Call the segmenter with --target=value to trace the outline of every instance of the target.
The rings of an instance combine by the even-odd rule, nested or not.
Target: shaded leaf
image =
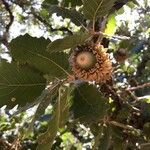
[[[60,2],[57,0],[44,0],[42,4],[45,5],[56,5]]]
[[[61,84],[61,83],[59,80],[58,82],[53,85],[52,85],[42,93],[44,95],[41,95],[42,98],[40,103],[38,107],[37,108],[36,112],[34,116],[34,120],[33,118],[34,121],[38,120],[40,116],[44,114],[45,110],[48,106],[52,100],[53,99],[58,95],[58,92],[57,92]]]
[[[97,126],[96,129],[96,131],[94,131],[96,134],[94,141],[94,144],[92,148],[93,150],[97,150],[100,143],[100,138],[102,138],[103,134],[103,126]],[[92,129],[91,127],[90,129]]]
[[[68,96],[68,88],[62,88],[62,86],[59,90],[59,96],[56,103],[54,107],[53,117],[52,120],[49,121],[48,127],[47,131],[39,136],[38,141],[38,145],[37,150],[49,150],[51,147],[53,143],[57,133],[58,129],[65,124],[68,116],[69,108],[67,96]]]
[[[79,85],[81,86],[75,88],[75,89],[72,93],[72,99],[73,103],[72,107],[74,114],[75,119],[79,119],[82,122],[90,122],[98,120],[99,121],[103,118],[107,110],[107,100],[103,97],[102,93],[97,90],[93,85],[83,84]]]
[[[42,91],[45,87],[46,82],[45,80],[39,73],[35,72],[26,66],[24,67],[19,68],[16,64],[12,63],[9,63],[4,60],[1,60],[0,63],[0,106],[7,105],[11,108],[12,107],[18,104],[21,106],[23,106],[28,103],[32,102],[37,97],[40,95]]]
[[[83,0],[83,12],[87,19],[94,20],[94,21],[98,18],[106,15],[106,13],[107,15],[110,9],[111,9],[114,4],[114,2],[117,0]]]
[[[21,63],[27,63],[32,66],[44,73],[44,74],[48,74],[52,76],[53,77],[62,77],[67,74],[67,70],[69,66],[68,58],[68,54],[64,53],[65,52],[54,53],[48,54],[50,53],[46,52],[46,48],[48,44],[49,42],[50,44],[50,40],[45,40],[47,39],[41,38],[31,37],[30,35],[26,34],[24,36],[20,36],[12,40],[10,44],[9,44],[11,51],[12,57]]]
[[[64,6],[69,7],[67,6],[75,7],[73,6],[78,6],[82,5],[82,0],[63,0],[63,2]]]
[[[53,84],[42,92],[43,93],[39,96],[38,101],[39,99],[39,104],[37,108],[33,118],[26,133],[25,134],[25,135],[27,138],[28,136],[33,130],[33,126],[35,122],[36,121],[40,119],[40,121],[43,119],[39,118],[45,113],[45,110],[49,105],[52,101],[52,100],[58,96],[58,92],[57,92],[62,83],[62,81],[57,81],[57,82]],[[50,117],[48,114],[48,119],[50,119]]]
[[[148,123],[145,123],[143,127],[143,131],[147,139],[150,140],[150,122],[146,122]]]
[[[62,0],[61,4],[66,7],[71,6],[71,7],[78,6],[82,5],[82,1],[80,0]],[[43,3],[43,5],[48,5],[46,6],[50,5],[54,5],[59,3],[59,0],[45,0]]]
[[[87,32],[84,33],[76,34],[65,37],[66,38],[56,40],[50,43],[47,48],[47,51],[50,52],[50,53],[55,51],[55,52],[59,51],[63,51],[63,50],[71,48],[76,46],[80,44],[83,44],[87,39],[91,37],[91,34]]]
[[[62,16],[64,18],[69,18],[75,25],[80,26],[83,24],[84,26],[85,24],[85,20],[84,15],[80,13],[74,9],[69,9],[62,7],[60,7],[55,5],[51,5],[48,7],[46,7],[48,10],[50,14],[56,13],[58,17],[59,16]]]
[[[60,95],[60,108],[61,106],[60,113],[61,114],[59,126],[61,129],[66,123],[68,119],[69,115],[69,111],[70,105],[69,100],[68,96],[69,98],[70,88],[71,87],[61,87],[60,90],[59,95],[60,93],[59,97]]]
[[[110,145],[111,135],[110,130],[111,132],[110,127],[105,127],[104,125],[103,130],[103,135],[100,139],[100,143],[98,147],[98,150],[108,150]]]

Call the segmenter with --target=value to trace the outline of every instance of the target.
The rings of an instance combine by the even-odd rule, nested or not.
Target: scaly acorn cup
[[[118,50],[114,53],[114,58],[115,58],[117,62],[124,63],[127,58],[128,58],[128,54],[127,49],[122,48]]]
[[[94,81],[97,83],[104,83],[111,78],[112,72],[112,64],[108,54],[102,45],[99,44],[87,43],[86,44],[79,46],[74,50],[70,57],[70,64],[73,72],[76,79],[78,79],[86,81]]]

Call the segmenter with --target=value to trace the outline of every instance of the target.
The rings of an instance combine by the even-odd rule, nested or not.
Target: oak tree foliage
[[[35,150],[66,149],[120,150],[137,149],[150,149],[150,95],[150,42],[149,37],[150,33],[149,22],[150,18],[148,0],[143,0],[143,7],[137,0],[74,0],[36,0],[32,1],[26,0],[2,0],[0,3],[0,11],[2,18],[0,22],[1,29],[0,36],[1,47],[0,48],[0,118],[0,149],[4,150],[11,149]],[[113,69],[111,78],[103,83],[98,83],[81,80],[74,76],[71,66],[72,56],[73,51],[78,51],[86,43],[91,43],[97,44],[99,43],[105,47],[112,63]],[[117,22],[117,17],[126,12],[127,8],[137,13],[139,18],[135,20],[135,28],[130,27],[130,20],[128,19]],[[11,30],[17,23],[25,27],[17,37]],[[36,27],[43,33],[39,36],[31,31]],[[4,54],[8,54],[7,60],[3,58]]]

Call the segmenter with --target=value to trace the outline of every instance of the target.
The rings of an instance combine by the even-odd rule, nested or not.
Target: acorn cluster
[[[111,78],[112,72],[112,64],[108,54],[102,45],[98,44],[90,43],[86,43],[86,44],[76,47],[76,48],[71,55],[70,60],[71,67],[73,72],[76,79],[84,80],[85,81],[94,81],[97,83],[104,83]]]

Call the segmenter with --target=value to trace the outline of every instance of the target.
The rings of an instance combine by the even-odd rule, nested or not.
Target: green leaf
[[[116,27],[117,27],[115,16],[116,18],[115,14],[113,14],[109,16],[108,19],[107,25],[105,30],[105,34],[110,35],[114,35],[116,31]]]
[[[34,115],[32,120],[29,126],[29,127],[24,135],[24,138],[28,137],[31,133],[33,130],[33,128],[35,121],[39,120],[40,117],[45,113],[45,109],[47,108],[54,98],[58,96],[58,92],[57,92],[62,83],[61,81],[57,81],[57,82],[53,84],[42,92],[42,94],[40,95],[38,99],[39,99],[39,104]]]
[[[49,122],[47,131],[39,136],[38,141],[38,145],[37,150],[49,150],[51,147],[53,143],[57,133],[58,129],[64,125],[65,124],[68,117],[69,110],[68,97],[67,99],[68,95],[68,88],[64,87],[60,87],[59,92],[59,96],[55,105],[54,110],[52,121],[51,119]]]
[[[83,33],[80,33],[65,37],[66,38],[56,40],[49,44],[47,48],[47,51],[51,53],[51,52],[62,51],[66,49],[68,49],[76,46],[80,44],[83,44],[87,39],[91,37],[91,34],[87,32]]]
[[[134,1],[131,1],[127,3],[127,6],[129,7],[132,9],[135,7],[135,4]],[[136,2],[136,1],[135,1]],[[137,4],[137,3],[136,4]]]
[[[57,0],[44,0],[42,4],[45,5],[56,5],[60,2]]]
[[[76,87],[72,93],[72,99],[73,103],[72,107],[74,114],[75,119],[79,119],[81,122],[85,122],[100,121],[100,119],[102,119],[106,113],[107,109],[107,101],[104,97],[101,92],[100,92],[92,85],[84,84],[79,85],[81,86]]]
[[[36,112],[34,116],[33,122],[39,119],[40,116],[44,114],[45,110],[49,105],[53,98],[54,99],[58,94],[58,92],[57,92],[61,84],[61,83],[59,80],[58,82],[53,85],[52,85],[42,93],[44,95],[41,95],[42,99],[41,102],[40,102],[38,107],[37,108]]]
[[[62,77],[67,74],[67,71],[66,71],[69,67],[68,56],[69,55],[63,52],[57,52],[49,54],[46,50],[48,43],[50,43],[50,40],[45,40],[47,39],[41,38],[31,37],[30,35],[26,34],[24,36],[20,36],[12,40],[10,44],[9,44],[11,51],[12,58],[18,61],[20,62],[18,63],[27,63],[32,66],[39,70],[45,74],[48,74],[53,77]]]
[[[103,135],[100,139],[100,143],[98,149],[99,150],[108,150],[110,145],[111,136],[110,131],[110,127],[105,127],[104,125],[103,130]]]
[[[117,120],[119,121],[123,121],[127,119],[130,115],[131,113],[131,109],[128,105],[124,104],[123,103],[122,109],[119,110],[117,114]]]
[[[63,86],[59,89],[60,103],[60,108],[61,106],[60,112],[61,116],[59,122],[59,128],[65,127],[64,126],[66,123],[68,119],[69,115],[70,104],[69,99],[70,91],[70,87],[63,87]]]
[[[148,141],[149,139],[150,141],[150,122],[146,122],[148,123],[145,123],[143,127],[143,131]]]
[[[98,150],[96,149],[101,150],[108,150],[109,148],[111,136],[110,135],[110,131],[111,131],[109,126],[102,126],[98,127],[100,128],[98,132],[99,134],[96,136],[94,145],[93,146],[93,150]]]
[[[72,6],[70,7],[78,6],[82,5],[82,1],[80,0],[62,0],[61,2],[61,6],[62,5],[66,7],[67,7]],[[59,0],[45,0],[43,3],[43,5],[48,5],[46,6],[51,5],[57,5],[59,2]]]
[[[56,5],[51,5],[48,7],[46,7],[48,10],[50,14],[56,13],[58,17],[59,16],[60,16],[64,18],[65,20],[65,18],[69,18],[74,24],[78,26],[85,25],[85,20],[84,15],[80,13],[74,9],[69,9],[62,7],[60,7]]]
[[[131,0],[132,2],[138,6],[140,6],[138,0]]]
[[[108,14],[109,10],[111,9],[114,4],[114,2],[117,0],[83,0],[83,12],[87,19],[91,20],[96,21],[97,18],[104,16],[107,14]]]
[[[39,73],[35,72],[26,66],[24,67],[19,68],[16,64],[12,63],[9,63],[4,60],[1,60],[0,63],[0,107],[4,105],[8,105],[9,108],[11,108],[16,105],[18,104],[21,106],[23,106],[33,101],[37,97],[41,94],[42,91],[45,87],[46,82],[45,80]]]

